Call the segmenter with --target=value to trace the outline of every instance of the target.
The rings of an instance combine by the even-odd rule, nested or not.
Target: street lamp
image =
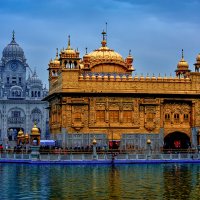
[[[151,140],[149,139],[147,139],[147,159],[151,158],[150,157],[151,151]]]
[[[95,136],[94,137],[92,142],[93,146],[93,160],[96,160],[97,158],[96,146],[97,142]]]

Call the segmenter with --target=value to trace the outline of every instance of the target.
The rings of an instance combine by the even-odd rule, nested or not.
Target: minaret
[[[177,65],[177,69],[175,70],[176,74],[176,76],[180,78],[182,77],[184,78],[189,77],[190,73],[191,70],[189,70],[189,66],[187,62],[187,61],[184,60],[184,56],[183,49],[182,50],[182,57],[178,64]]]
[[[131,73],[132,73],[133,70],[134,72],[133,64],[132,66],[133,60],[133,58],[131,54],[131,50],[129,50],[129,54],[126,58],[125,61],[127,69],[128,72]]]
[[[78,50],[75,50],[72,48],[71,47],[70,34],[68,37],[68,45],[66,49],[62,50],[60,54],[60,58],[61,66],[62,70],[66,69],[70,70],[68,69],[79,69],[79,60],[80,62],[79,54]]]
[[[50,60],[49,65],[49,69],[48,67],[49,73],[49,82],[51,82],[53,80],[57,79],[58,75],[58,72],[60,68],[60,61],[58,55],[58,47],[56,50],[56,56],[54,60]]]

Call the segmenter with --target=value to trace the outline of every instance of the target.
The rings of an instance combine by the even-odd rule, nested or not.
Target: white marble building
[[[48,90],[43,85],[42,81],[38,77],[35,70],[34,73],[26,62],[26,60],[23,49],[16,43],[15,38],[14,31],[13,33],[12,40],[3,50],[2,57],[0,63],[0,140],[16,140],[18,131],[22,129],[24,133],[30,134],[31,129],[33,126],[34,122],[37,122],[37,126],[40,130],[41,134],[41,138],[46,138],[49,136],[48,125],[49,120],[47,106],[48,108],[48,102],[40,101],[48,94]]]

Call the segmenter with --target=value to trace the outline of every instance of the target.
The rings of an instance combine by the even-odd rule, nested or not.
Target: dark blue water
[[[105,199],[114,200],[134,199],[139,200],[180,200],[185,200],[189,199],[194,200],[200,200],[200,165],[196,164],[179,164],[147,165],[143,164],[139,165],[118,165],[114,167],[103,165],[75,165],[71,166],[63,165],[43,165],[9,164],[0,164],[0,200],[26,200],[30,199],[35,200],[40,199],[49,200],[72,200],[76,199],[107,200]]]

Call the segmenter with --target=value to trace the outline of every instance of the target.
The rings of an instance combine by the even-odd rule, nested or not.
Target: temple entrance
[[[109,141],[109,149],[112,149],[117,150],[118,149],[120,145],[120,141],[118,140],[112,140],[114,141]]]
[[[179,132],[175,132],[168,134],[164,139],[164,149],[187,149],[191,146],[190,139],[185,133]]]

